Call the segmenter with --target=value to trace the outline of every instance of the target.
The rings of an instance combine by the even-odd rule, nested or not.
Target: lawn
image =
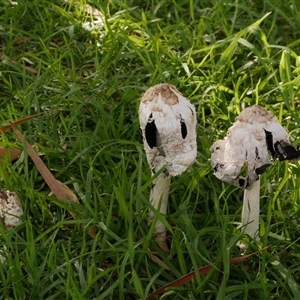
[[[300,144],[300,20],[300,2],[296,0],[283,1],[269,0],[180,0],[114,0],[88,1],[2,0],[0,10],[0,126],[37,113],[44,113],[18,127],[54,176],[72,190],[80,201],[75,205],[56,199],[12,129],[1,135],[0,146],[19,148],[23,150],[17,160],[4,159],[0,166],[0,188],[13,190],[19,195],[24,209],[23,223],[8,231],[0,223],[0,243],[4,259],[0,260],[0,299],[63,299],[121,299],[144,299],[157,289],[200,267],[211,265],[211,271],[187,284],[169,290],[155,299],[235,300],[300,299],[300,166],[298,162],[275,162],[261,177],[260,243],[253,241],[236,229],[241,219],[243,191],[220,181],[214,176],[210,161],[210,145],[223,137],[243,108],[256,104],[271,110],[287,130],[294,145]],[[197,143],[198,151],[196,163],[180,176],[172,178],[167,215],[159,217],[168,228],[167,239],[170,250],[167,254],[158,247],[152,237],[154,226],[148,226],[149,195],[153,179],[145,155],[138,117],[138,110],[141,96],[149,87],[162,82],[173,84],[195,106],[197,114]],[[270,245],[268,249],[239,264],[230,266],[230,258],[241,256],[236,244],[241,238],[249,245],[248,254]],[[151,259],[151,254],[160,259],[160,264]],[[90,228],[94,229],[95,235],[89,236]]]

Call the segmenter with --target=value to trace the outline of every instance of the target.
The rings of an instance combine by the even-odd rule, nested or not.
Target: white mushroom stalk
[[[149,165],[153,174],[161,172],[154,181],[150,196],[150,204],[162,214],[166,214],[169,190],[171,180],[171,176],[179,175],[186,170],[189,166],[193,164],[197,154],[196,135],[196,114],[194,106],[172,85],[168,84],[158,84],[148,89],[142,97],[139,110],[139,118],[143,136],[144,147]],[[156,220],[154,237],[161,248],[166,251],[168,250],[166,242],[166,228],[160,220]],[[152,220],[154,216],[153,208],[149,213],[149,219]]]
[[[290,143],[288,133],[280,124],[275,116],[270,112],[259,106],[252,106],[243,110],[236,120],[232,127],[230,127],[225,138],[214,143],[210,148],[211,154],[211,162],[216,178],[244,189],[244,194],[241,227],[244,233],[248,234],[254,239],[259,239],[259,208],[260,186],[260,176],[272,163],[272,159],[287,160],[300,158],[300,152],[299,147],[295,148]]]

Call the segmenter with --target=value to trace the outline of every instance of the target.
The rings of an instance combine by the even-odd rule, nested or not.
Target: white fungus
[[[173,85],[167,84],[158,84],[148,89],[142,98],[139,110],[139,115],[140,123],[144,140],[144,145],[148,162],[153,172],[159,171],[162,167],[166,168],[166,172],[171,176],[175,176],[180,174],[186,170],[194,161],[197,155],[196,134],[196,116],[195,109],[188,99],[183,96]]]
[[[18,225],[22,222],[21,218],[23,215],[23,211],[20,200],[16,193],[8,190],[1,190],[0,193],[0,217],[6,229],[10,229]],[[7,248],[4,244],[0,249],[0,262],[2,265],[6,263]]]
[[[270,112],[259,106],[252,106],[243,110],[234,123],[229,129],[226,137],[214,143],[210,148],[211,154],[211,162],[216,178],[244,189],[244,195],[241,226],[244,232],[254,238],[259,239],[258,235],[259,227],[259,210],[260,180],[259,176],[272,164],[273,159],[285,160],[296,159],[300,157],[299,147],[295,148],[290,143],[288,133],[280,124],[275,116]],[[244,248],[243,243],[240,248]]]
[[[3,190],[1,191],[0,192],[0,217],[6,229],[8,229],[14,227],[18,225],[22,222],[21,220],[22,214],[23,216],[23,211],[20,200],[16,193],[8,190]]]
[[[196,135],[196,114],[194,106],[172,85],[168,84],[158,84],[148,89],[142,97],[139,110],[139,117],[147,159],[153,174],[163,169],[163,171],[157,178],[153,184],[150,197],[150,202],[155,209],[159,209],[160,214],[166,214],[168,196],[170,183],[170,176],[175,176],[180,174],[193,164],[197,154]],[[155,236],[156,240],[162,248],[166,250],[166,229],[160,220],[156,222],[155,229]],[[151,220],[154,216],[153,210],[148,214]]]
[[[229,129],[227,135],[224,139],[219,140],[212,145],[210,149],[211,153],[211,162],[215,176],[221,180],[239,187],[244,188],[250,187],[253,183],[259,179],[259,175],[263,173],[272,163],[272,158],[282,160],[294,159],[299,157],[300,153],[298,148],[294,148],[290,143],[288,133],[280,124],[275,116],[270,112],[259,106],[252,106],[243,110],[234,123]],[[244,166],[246,170],[246,174],[241,174],[243,170]]]

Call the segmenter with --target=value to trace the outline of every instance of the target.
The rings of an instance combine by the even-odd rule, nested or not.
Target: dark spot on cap
[[[194,111],[189,107],[190,111],[191,109],[192,115],[194,115]]]
[[[243,178],[239,178],[238,183],[240,187],[245,187],[245,182],[247,181]]]
[[[265,129],[265,133],[267,148],[268,150],[271,154],[273,158],[276,158],[277,157],[276,153],[274,149],[273,140],[273,136],[272,132],[270,132],[266,130]]]
[[[185,123],[183,122],[181,122],[181,130],[182,138],[185,139],[187,135],[187,128]]]
[[[255,147],[255,151],[256,159],[260,160],[259,152],[257,147]]]
[[[180,116],[181,132],[182,138],[185,139],[187,135],[187,128],[184,120],[180,114]]]
[[[166,157],[166,155],[163,149],[163,147],[159,146],[161,147],[157,147],[158,151],[158,155],[161,156]]]
[[[296,159],[300,157],[300,152],[298,148],[296,148],[290,144],[283,141],[279,141],[281,142],[276,142],[275,145],[274,145],[277,156],[278,157],[280,161],[285,160],[289,160]]]
[[[285,160],[289,160],[296,159],[300,157],[300,151],[298,147],[296,148],[290,144],[284,141],[277,142],[273,145],[273,136],[271,132],[265,130],[267,147],[271,154],[273,158],[277,158],[281,161]]]
[[[266,170],[271,164],[266,164],[262,166],[256,169],[255,168],[255,173],[258,175],[263,174]]]
[[[9,200],[8,199],[8,196],[6,192],[7,191],[1,190],[0,193],[0,198],[4,200],[5,201]]]
[[[167,178],[169,175],[169,174],[168,170],[165,169],[163,172],[163,173]]]
[[[153,116],[152,113],[151,113],[149,117],[149,120],[145,128],[145,132],[146,140],[150,148],[152,149],[157,146],[157,135],[159,135],[156,125],[154,120],[151,120]]]
[[[225,166],[223,164],[219,164],[217,163],[213,168],[214,171],[217,172],[219,168],[223,168]]]

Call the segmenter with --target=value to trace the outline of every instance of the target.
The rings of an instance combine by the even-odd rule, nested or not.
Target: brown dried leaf
[[[41,159],[36,153],[32,147],[24,138],[20,131],[16,128],[14,124],[11,124],[14,131],[21,143],[25,142],[25,146],[27,151],[34,163],[40,173],[53,193],[58,199],[62,200],[67,201],[67,200],[74,201],[75,197],[77,199],[75,195],[74,196],[69,192],[68,192],[66,188],[62,186],[62,183],[55,179],[55,178],[46,166]]]
[[[14,45],[19,45],[27,41],[29,41],[33,38],[26,36],[20,36],[16,38],[14,42]]]
[[[94,239],[96,238],[98,232],[97,231],[95,227],[96,226],[91,225],[87,228],[87,232],[90,237]]]
[[[78,202],[76,195],[66,186],[61,182],[55,178],[37,154],[29,143],[25,139],[21,133],[13,123],[11,126],[21,143],[25,143],[25,146],[27,151],[34,163],[40,173],[51,190],[56,197],[60,200],[65,201],[69,201]],[[96,235],[95,232],[90,226],[87,232],[94,239]],[[76,215],[71,212],[69,212],[75,220]]]
[[[37,74],[38,72],[37,70],[32,67],[24,65],[25,64],[20,64],[24,69],[33,74]],[[12,58],[9,62],[15,65],[16,65],[19,63],[15,60],[13,59]]]
[[[14,148],[0,147],[0,163],[4,162],[3,161],[3,159],[7,153],[7,152],[11,152],[9,154],[9,158],[10,156],[11,160],[13,160],[17,159],[20,155],[22,151],[20,149]]]
[[[33,74],[37,74],[38,72],[35,68],[28,66],[27,66],[23,64],[22,63],[22,67],[29,72]]]
[[[60,200],[70,200],[78,203],[78,199],[77,196],[73,193],[69,187],[65,185],[60,181],[56,179],[55,178],[56,182],[56,189],[62,190],[66,198],[62,199],[58,197],[56,197]],[[75,220],[76,216],[74,213],[70,212],[69,212]],[[54,177],[47,167],[45,166],[43,162],[42,162],[44,167],[48,170],[53,177],[54,179]],[[47,181],[44,177],[42,173],[40,172],[42,176],[45,180],[48,185],[49,185]],[[51,191],[55,194],[53,190],[51,188]],[[36,153],[37,157],[40,157],[37,155]],[[44,173],[44,170],[43,171]]]
[[[165,263],[156,256],[151,253],[149,247],[148,249],[148,253],[147,253],[150,259],[156,263],[161,267],[169,271],[172,271]]]
[[[27,121],[37,117],[41,115],[45,113],[43,112],[41,113],[35,114],[18,120],[14,122],[11,122],[10,124],[0,127],[0,133],[6,132],[7,131],[12,128],[13,125],[15,125],[15,126],[26,122]]]
[[[196,278],[196,271],[193,271],[172,282],[158,289],[149,295],[146,299],[147,300],[151,299],[156,296],[166,292],[167,288],[176,287],[182,286],[183,285],[187,283]],[[268,246],[256,252],[246,255],[230,259],[230,265],[233,265],[243,261],[269,248],[271,246]],[[200,275],[205,275],[210,271],[212,267],[210,264],[206,266],[198,269],[199,276]]]

